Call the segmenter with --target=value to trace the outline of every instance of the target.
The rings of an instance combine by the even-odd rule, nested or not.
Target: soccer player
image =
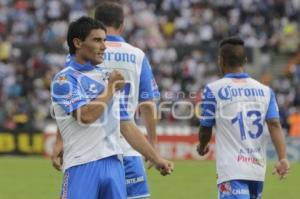
[[[158,88],[152,72],[152,70],[148,60],[143,51],[127,43],[122,36],[121,37],[124,27],[124,12],[121,4],[107,1],[99,4],[96,8],[94,18],[104,23],[107,28],[107,48],[104,55],[104,63],[105,67],[120,69],[125,78],[126,83],[122,92],[126,101],[126,107],[130,113],[130,120],[134,121],[133,117],[138,105],[147,130],[149,143],[155,148],[156,146],[156,127],[155,104],[154,100],[159,96]],[[150,196],[149,188],[142,158],[140,154],[129,145],[123,137],[121,137],[121,146],[124,153],[124,163],[128,198],[145,198]]]
[[[207,85],[203,91],[203,100],[201,106],[201,114],[199,134],[199,144],[197,150],[201,156],[206,154],[209,150],[208,144],[212,134],[212,128],[215,126],[216,146],[217,181],[218,187],[219,199],[261,199],[266,169],[266,141],[268,132],[265,126],[267,126],[273,143],[276,149],[279,161],[274,165],[274,173],[277,173],[281,179],[287,176],[289,167],[289,163],[287,159],[284,137],[279,120],[279,116],[277,104],[273,91],[268,87],[251,78],[248,74],[244,72],[243,66],[246,61],[244,42],[237,37],[231,37],[223,40],[220,44],[218,63],[224,77]]]
[[[141,50],[125,42],[125,41],[121,36],[124,25],[124,12],[121,4],[107,1],[98,5],[95,12],[95,18],[105,24],[107,28],[107,48],[104,55],[104,67],[119,69],[125,77],[126,83],[122,92],[123,95],[126,102],[124,108],[130,112],[130,121],[134,120],[133,115],[139,103],[141,114],[145,122],[146,127],[150,144],[156,149],[156,123],[154,98],[159,96],[157,85],[153,76],[151,67],[147,58]],[[142,158],[140,154],[129,145],[123,137],[121,137],[121,146],[124,153],[124,163],[128,198],[143,198],[150,197],[149,188]],[[60,136],[58,133],[57,142],[52,161],[55,168],[59,169],[63,152],[57,149],[61,148],[60,140]],[[69,57],[69,61],[73,58]]]
[[[61,198],[72,199],[123,199],[127,198],[125,182],[125,175],[122,163],[118,156],[122,151],[119,144],[120,128],[120,117],[126,121],[122,126],[121,132],[131,145],[148,158],[149,158],[162,175],[166,175],[170,173],[173,168],[172,163],[161,158],[141,134],[135,125],[128,120],[128,113],[119,111],[121,106],[115,95],[124,87],[124,78],[118,70],[113,70],[109,76],[100,66],[95,65],[102,63],[105,48],[106,28],[102,23],[89,17],[82,17],[71,23],[68,30],[67,41],[72,58],[67,67],[55,75],[52,84],[52,98],[55,116],[63,142],[64,153],[63,163],[64,177]]]

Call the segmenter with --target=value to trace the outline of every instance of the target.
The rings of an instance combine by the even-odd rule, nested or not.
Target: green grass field
[[[49,160],[41,158],[29,157],[0,157],[0,199],[59,199],[60,186],[63,175],[52,168]],[[149,176],[152,199],[216,199],[215,163],[204,161],[176,161],[175,171],[172,176],[162,177],[154,170],[149,171]],[[292,164],[290,174],[287,179],[280,181],[276,177],[271,175],[271,167],[272,163],[269,164],[263,196],[264,199],[300,199],[300,193],[299,183],[300,179],[300,164],[296,163]]]

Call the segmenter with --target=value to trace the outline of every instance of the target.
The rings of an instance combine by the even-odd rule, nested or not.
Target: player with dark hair
[[[95,19],[102,21],[106,26],[108,31],[107,40],[107,48],[105,52],[105,58],[104,63],[106,67],[121,69],[127,83],[122,91],[127,103],[126,107],[131,114],[131,121],[134,121],[134,113],[138,106],[145,124],[147,131],[149,143],[155,148],[157,140],[156,133],[155,98],[159,98],[159,93],[157,85],[152,72],[151,66],[143,51],[127,43],[122,36],[121,37],[124,27],[124,13],[122,5],[114,2],[108,2],[108,1],[99,4],[96,8],[95,13]],[[121,144],[124,155],[124,163],[128,198],[144,198],[150,196],[148,184],[143,162],[142,156],[128,144],[124,138],[121,138]]]
[[[274,165],[274,173],[277,173],[281,179],[287,176],[289,167],[284,138],[279,119],[278,107],[273,91],[268,87],[251,78],[244,70],[243,66],[246,62],[246,57],[244,43],[240,38],[232,37],[223,40],[220,44],[219,56],[218,60],[221,71],[224,76],[220,79],[207,85],[203,91],[202,99],[199,135],[199,144],[197,150],[201,156],[205,155],[209,150],[209,143],[212,133],[213,126],[215,129],[216,145],[217,180],[220,199],[261,199],[266,169],[266,140],[268,132],[265,126],[267,126],[272,140],[277,152],[279,161]]]
[[[107,28],[107,48],[104,55],[104,66],[108,68],[121,70],[127,83],[126,83],[122,92],[122,97],[126,102],[123,109],[130,113],[130,121],[133,122],[134,120],[133,116],[138,106],[142,117],[144,120],[147,131],[149,143],[155,148],[157,140],[156,131],[155,99],[159,97],[159,93],[157,85],[153,75],[151,67],[147,58],[141,50],[125,42],[121,35],[124,27],[124,13],[122,5],[113,1],[104,1],[97,6],[95,12],[95,18],[105,24]],[[150,196],[146,173],[145,172],[143,161],[140,154],[129,145],[123,137],[121,137],[121,144],[124,155],[124,163],[126,179],[127,192],[128,198],[144,198]],[[58,134],[57,142],[54,149],[53,163],[54,167],[59,168],[60,166],[62,154],[61,150],[60,135]],[[127,123],[122,121],[121,125]],[[151,164],[147,166],[150,168]]]
[[[172,163],[161,158],[155,151],[140,132],[138,128],[131,122],[126,111],[119,111],[124,106],[117,97],[119,91],[123,89],[124,85],[124,78],[119,71],[115,70],[108,73],[98,64],[102,63],[104,54],[106,37],[106,27],[100,22],[88,17],[82,17],[70,24],[68,31],[67,39],[71,57],[65,68],[57,74],[55,76],[52,83],[52,98],[55,116],[63,142],[63,162],[64,180],[61,194],[61,198],[66,199],[123,199],[127,198],[125,182],[125,173],[119,155],[123,153],[119,143],[120,132],[132,146],[150,160],[160,172],[163,176],[169,174],[173,168]]]

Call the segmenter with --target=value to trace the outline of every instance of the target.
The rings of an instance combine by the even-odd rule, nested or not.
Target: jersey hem
[[[263,178],[256,178],[252,176],[243,176],[241,177],[234,177],[226,178],[218,180],[217,179],[217,184],[220,184],[228,181],[237,180],[245,180],[256,181],[260,181],[264,182],[265,179]]]
[[[112,156],[118,155],[122,155],[122,153],[114,153],[110,154],[107,155],[103,156],[102,156],[88,160],[83,161],[79,162],[73,163],[63,168],[63,172],[64,172],[68,169],[72,167],[77,166],[88,163],[100,160],[101,159],[102,159]]]

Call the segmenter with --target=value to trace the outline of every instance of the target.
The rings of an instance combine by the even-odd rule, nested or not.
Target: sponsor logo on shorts
[[[144,176],[139,176],[141,177],[134,178],[126,179],[126,184],[133,184],[145,181]]]
[[[226,183],[222,183],[219,188],[220,192],[223,194],[229,195],[231,192],[231,186],[229,182],[224,182]]]
[[[247,189],[233,189],[230,184],[229,182],[227,182],[220,184],[219,189],[219,191],[220,191],[222,195],[249,195],[249,190]]]

